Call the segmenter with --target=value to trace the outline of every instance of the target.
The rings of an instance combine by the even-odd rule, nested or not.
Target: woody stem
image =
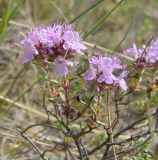
[[[108,115],[109,128],[110,134],[110,142],[113,143],[113,131],[111,125],[112,127],[111,116],[109,104],[109,92],[107,88],[107,96],[106,99],[107,97],[106,103]],[[116,146],[112,145],[112,149],[114,158],[114,160],[117,160],[115,147]]]

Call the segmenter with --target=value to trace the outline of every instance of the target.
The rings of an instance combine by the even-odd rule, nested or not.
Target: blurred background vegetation
[[[31,64],[22,65],[21,59],[23,52],[22,48],[19,44],[29,29],[36,26],[43,25],[52,24],[56,22],[70,22],[75,20],[77,30],[79,30],[83,33],[87,33],[102,19],[109,13],[111,9],[119,3],[119,0],[51,0],[0,0],[0,158],[9,160],[21,158],[32,159],[38,159],[34,152],[31,152],[28,144],[24,142],[15,129],[21,127],[23,128],[34,122],[38,122],[39,118],[44,120],[46,117],[42,109],[42,88],[38,79],[38,70],[35,65]],[[157,35],[158,29],[158,0],[124,0],[113,12],[109,14],[107,18],[102,22],[94,32],[84,39],[85,41],[102,46],[109,49],[121,52],[135,41],[140,45],[147,42],[153,35]],[[42,141],[38,142],[47,146],[51,145],[50,142]],[[84,14],[76,19],[77,16],[84,12]],[[39,136],[42,136],[41,131]],[[28,157],[24,156],[25,153]]]

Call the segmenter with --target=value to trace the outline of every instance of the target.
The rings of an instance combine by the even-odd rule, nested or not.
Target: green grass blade
[[[6,96],[9,94],[16,83],[16,82],[24,71],[27,69],[29,64],[26,64],[26,66],[25,64],[17,74],[10,85],[9,86],[8,88],[4,94]]]
[[[1,35],[6,27],[8,19],[9,13],[10,8],[12,4],[12,0],[10,0],[8,6],[6,10],[3,14],[2,21],[0,23],[0,35]]]
[[[122,0],[114,6],[108,13],[104,13],[106,14],[93,26],[95,27],[92,27],[90,31],[86,32],[83,37],[85,39],[86,38],[91,34],[97,30],[97,29],[104,21],[106,19],[111,15],[116,8],[120,6],[120,4],[125,0]]]
[[[25,0],[20,0],[17,4],[11,11],[9,14],[8,19],[9,20],[16,15],[17,12],[19,8],[24,1]]]
[[[68,18],[69,14],[70,16],[72,12],[73,14],[73,11],[80,10],[80,7],[84,6],[82,5],[83,1],[84,0],[76,0],[74,4],[66,11],[64,13]]]
[[[3,115],[7,114],[10,110],[11,109],[13,108],[15,103],[18,101],[28,92],[39,82],[39,79],[35,79],[37,80],[33,81],[33,83],[27,88],[16,97],[12,104],[9,105],[9,106],[5,111],[1,112],[0,116],[2,117]]]
[[[98,5],[102,3],[104,0],[99,0],[99,1],[95,3],[87,9],[77,16],[72,20],[69,22],[71,24],[72,23],[81,17],[94,8]]]
[[[5,37],[6,33],[6,29],[9,21],[16,13],[18,9],[24,0],[20,0],[12,10],[13,0],[10,0],[8,6],[6,10],[3,14],[2,21],[1,19],[0,26],[0,39],[3,39]]]

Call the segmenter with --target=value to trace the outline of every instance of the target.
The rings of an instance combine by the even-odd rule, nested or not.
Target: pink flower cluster
[[[94,80],[98,83],[101,83],[111,85],[119,84],[119,85],[123,90],[127,90],[128,88],[128,87],[124,79],[125,78],[127,77],[128,73],[128,71],[124,71],[126,65],[122,65],[120,60],[117,58],[111,58],[99,56],[92,56],[89,60],[90,68],[84,75],[84,79],[88,81],[93,80]],[[122,73],[118,76],[117,76],[113,73],[119,70],[120,71],[121,69]]]
[[[152,44],[141,49],[138,49],[136,45],[137,44],[133,44],[133,46],[125,51],[125,53],[133,57],[136,63],[136,66],[140,68],[144,68],[146,66],[151,66],[155,65],[158,61],[158,39],[156,39],[156,40],[152,42]]]
[[[55,24],[52,26],[35,28],[35,29],[28,33],[27,37],[21,42],[24,48],[25,52],[24,56],[23,57],[23,63],[26,63],[33,60],[37,58],[41,60],[46,66],[49,64],[53,63],[53,72],[55,76],[59,75],[62,77],[66,77],[68,73],[68,66],[73,67],[73,62],[69,60],[74,57],[77,53],[78,54],[82,55],[84,50],[86,49],[86,46],[83,44],[81,36],[78,32],[74,31],[74,26],[72,25],[65,25],[67,24],[61,25],[60,24],[56,25]],[[87,71],[84,75],[85,80],[89,81],[90,80],[96,80],[98,84],[99,83],[103,84],[112,85],[119,84],[120,86],[123,90],[127,90],[127,85],[124,79],[127,76],[128,72],[124,70],[126,65],[122,65],[120,60],[117,58],[111,58],[99,56],[99,57],[94,56],[89,59],[90,67],[89,71]],[[117,76],[113,73],[120,69],[123,72],[118,76]],[[136,52],[138,51],[133,51]]]
[[[74,31],[74,26],[72,25],[65,25],[67,24],[62,25],[58,24],[59,25],[55,25],[46,27],[39,27],[28,33],[27,37],[21,42],[24,48],[25,52],[25,53],[23,57],[23,62],[26,63],[33,60],[35,58],[39,58],[46,64],[50,62],[50,61],[54,61],[54,74],[57,75],[64,77],[67,75],[68,71],[67,66],[72,66],[73,64],[72,62],[67,59],[72,58],[77,54],[82,54],[82,51],[86,49],[85,45],[82,42],[81,36],[78,32]]]
[[[86,49],[86,46],[83,44],[81,35],[76,31],[74,29],[74,25],[59,24],[46,27],[39,27],[29,32],[27,36],[21,43],[24,47],[25,53],[23,57],[23,63],[26,63],[36,58],[41,60],[46,67],[50,64],[53,64],[53,72],[56,77],[58,75],[62,77],[66,77],[68,73],[68,67],[72,67],[74,65],[71,59],[75,57],[77,54],[82,55],[84,50]],[[94,81],[97,83],[109,85],[114,85],[118,84],[124,91],[128,89],[125,79],[128,75],[128,71],[125,71],[126,65],[122,65],[120,60],[117,58],[113,58],[98,56],[93,56],[89,58],[89,69],[84,75],[84,79],[87,81]],[[135,61],[135,66],[139,68],[152,67],[158,65],[158,39],[147,46],[139,50],[135,44],[130,48],[125,51],[125,53],[133,57]],[[117,71],[119,74],[116,75]]]

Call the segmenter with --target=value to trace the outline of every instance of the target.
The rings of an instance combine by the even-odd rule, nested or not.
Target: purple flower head
[[[155,64],[158,60],[158,39],[157,39],[150,45],[142,47],[142,49],[137,49],[136,45],[134,43],[132,47],[132,48],[127,49],[125,52],[127,54],[133,57],[136,63],[136,67],[140,68],[144,68],[147,64],[148,65],[150,66]]]
[[[84,79],[87,80],[87,81],[96,79],[96,72],[94,67],[92,67],[94,66],[90,64],[90,69],[85,73],[84,74]]]
[[[92,56],[89,60],[90,65],[90,69],[84,74],[84,79],[88,81],[91,80],[95,80],[99,83],[103,83],[111,85],[114,84],[119,84],[119,85],[123,90],[127,90],[127,85],[124,79],[127,76],[128,72],[123,70],[125,69],[125,65],[122,65],[120,60],[117,58],[111,58],[99,56],[100,57],[94,56]],[[123,71],[122,72],[119,76],[116,76],[114,73],[119,70]]]
[[[72,30],[68,30],[64,32],[63,39],[64,43],[63,47],[66,51],[70,50],[74,52],[76,52],[82,54],[83,54],[82,51],[83,50],[87,49],[86,48],[85,45],[81,43],[81,38],[78,32],[70,31]]]
[[[141,69],[145,67],[147,62],[146,59],[146,51],[145,53],[146,49],[143,47],[140,49],[137,48],[136,44],[133,44],[133,46],[125,51],[125,53],[129,55],[134,58],[135,62],[135,66],[138,68],[142,68]]]
[[[72,25],[65,25],[67,24],[62,25],[60,24],[56,25],[54,24],[53,26],[43,27],[39,27],[28,33],[27,37],[21,42],[24,47],[25,53],[23,57],[23,62],[26,63],[32,60],[36,57],[40,57],[43,61],[48,60],[53,58],[54,59],[58,57],[59,56],[66,58],[74,57],[76,53],[82,54],[82,51],[86,49],[85,45],[82,43],[82,39],[79,33],[75,31],[74,30],[74,26]]]
[[[22,43],[24,47],[25,51],[25,53],[23,57],[23,63],[26,63],[34,59],[35,55],[38,55],[38,52],[33,43],[30,39],[25,39]]]
[[[135,43],[134,43],[131,48],[129,48],[124,52],[134,58],[134,60],[136,60],[141,57],[143,53],[142,54],[142,50],[138,49]]]
[[[64,59],[63,57],[59,56],[55,59],[54,69],[53,72],[55,76],[60,75],[58,76],[65,77],[66,77],[68,73],[68,68],[66,67],[71,66],[72,68],[73,64],[71,61],[69,61]]]
[[[154,62],[158,61],[158,39],[156,39],[156,41],[148,47],[147,51],[146,60],[151,63],[156,63]]]

